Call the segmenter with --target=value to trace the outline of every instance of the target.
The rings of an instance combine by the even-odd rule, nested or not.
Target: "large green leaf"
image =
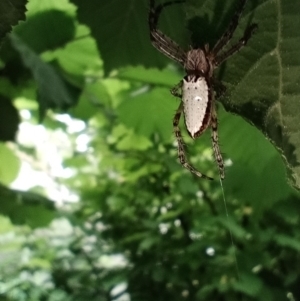
[[[146,66],[164,66],[167,61],[163,56],[157,53],[150,43],[148,24],[148,1],[144,0],[130,0],[126,1],[120,0],[102,1],[94,0],[88,1],[72,0],[78,7],[78,16],[80,21],[88,25],[91,29],[92,33],[96,40],[102,57],[104,62],[105,71],[108,72],[123,66],[142,64]],[[168,10],[162,21],[162,25],[175,39],[176,33],[180,33],[179,42],[183,42],[187,43],[187,37],[182,33],[185,32],[183,10],[183,5],[177,5]]]
[[[226,70],[228,75],[224,76],[225,81],[230,80],[230,68],[234,68],[234,64],[244,67],[239,72],[237,79],[230,84],[231,96],[223,101],[226,109],[239,114],[259,128],[278,150],[285,161],[291,183],[296,187],[300,189],[300,129],[298,121],[300,116],[300,57],[296,53],[295,49],[300,49],[300,37],[297,29],[300,25],[300,20],[296,12],[300,10],[300,2],[280,1],[266,1],[255,10],[255,16],[258,20],[259,30],[247,48],[239,54],[235,60],[229,61]]]

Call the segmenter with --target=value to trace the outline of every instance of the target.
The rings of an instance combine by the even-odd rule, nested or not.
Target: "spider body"
[[[183,140],[179,126],[180,117],[183,112],[187,130],[190,136],[194,139],[200,136],[210,126],[212,131],[211,137],[214,154],[218,166],[221,180],[225,177],[223,160],[218,142],[218,134],[217,130],[218,124],[215,106],[215,98],[214,87],[218,85],[224,91],[225,87],[213,77],[213,71],[225,60],[245,46],[255,30],[257,29],[257,25],[253,24],[247,27],[242,38],[235,44],[225,51],[224,48],[229,43],[238,24],[242,12],[247,0],[239,0],[239,6],[230,23],[227,29],[210,51],[208,43],[200,48],[191,49],[185,52],[172,40],[160,31],[157,27],[159,16],[164,7],[176,3],[181,3],[184,1],[173,1],[155,6],[155,0],[150,0],[149,24],[151,41],[154,47],[168,57],[182,65],[186,72],[186,77],[170,91],[173,95],[179,97],[181,101],[173,120],[174,131],[178,144],[178,157],[182,165],[195,175],[202,178],[211,179],[211,178],[203,174],[188,163],[185,152]]]
[[[186,127],[190,135],[193,139],[199,137],[208,127],[210,125],[211,117],[212,102],[211,97],[211,90],[205,78],[201,76],[188,76],[182,80],[182,95],[183,109]]]

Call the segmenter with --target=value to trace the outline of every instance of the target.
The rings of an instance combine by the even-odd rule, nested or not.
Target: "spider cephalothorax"
[[[247,27],[242,38],[235,44],[225,51],[224,48],[230,41],[237,26],[244,7],[247,0],[239,0],[239,6],[232,19],[227,29],[211,50],[209,49],[209,45],[205,43],[204,47],[184,51],[172,40],[160,31],[157,27],[159,16],[164,7],[176,3],[181,3],[184,1],[173,1],[155,6],[155,0],[150,0],[149,22],[150,32],[150,36],[153,46],[165,55],[182,65],[186,72],[186,77],[170,91],[173,95],[182,99],[173,120],[174,131],[178,144],[178,156],[181,164],[191,172],[199,177],[210,179],[211,178],[201,173],[187,162],[182,135],[179,127],[179,123],[182,112],[184,113],[185,124],[189,134],[194,139],[198,137],[210,126],[212,131],[211,138],[214,155],[219,168],[220,177],[224,180],[224,165],[218,142],[217,121],[217,116],[215,107],[213,86],[218,85],[224,90],[224,86],[213,78],[213,72],[221,63],[245,46],[258,25],[254,24]]]

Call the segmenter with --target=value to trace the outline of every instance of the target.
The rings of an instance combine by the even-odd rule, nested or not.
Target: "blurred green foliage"
[[[299,102],[299,88],[294,81],[284,80],[289,76],[287,65],[292,70],[290,76],[297,74],[299,65],[296,57],[285,63],[281,51],[291,52],[300,42],[286,23],[294,19],[295,6],[278,1],[249,1],[241,25],[242,29],[249,22],[257,22],[262,29],[245,48],[224,66],[217,75],[228,86],[228,94],[222,101],[225,108],[240,115],[236,116],[226,112],[220,103],[218,109],[221,146],[226,162],[226,177],[221,186],[210,146],[209,132],[193,142],[184,134],[190,161],[204,173],[217,179],[211,182],[196,178],[179,165],[172,131],[172,117],[179,102],[167,91],[181,79],[182,71],[153,49],[148,38],[147,17],[147,2],[138,0],[125,1],[113,0],[109,2],[53,0],[49,1],[29,0],[26,22],[21,22],[3,43],[0,52],[0,105],[5,113],[0,125],[1,141],[12,140],[17,123],[16,111],[25,109],[31,112],[31,125],[42,119],[47,132],[62,131],[67,138],[60,146],[71,145],[70,150],[62,155],[64,168],[73,171],[69,177],[57,176],[53,180],[79,196],[80,202],[58,205],[37,193],[42,187],[35,187],[28,193],[6,187],[18,176],[22,156],[38,162],[40,157],[36,148],[20,143],[0,145],[0,273],[0,301],[34,300],[120,300],[144,301],[151,300],[242,300],[271,301],[300,299],[300,220],[300,194],[290,186],[298,186],[298,124],[294,121],[299,114],[299,105],[290,110],[287,89],[291,92],[292,104]],[[192,40],[197,45],[199,36],[212,44],[223,31],[234,10],[234,2],[199,1],[188,0],[185,5],[170,7],[162,16],[161,28],[182,45],[188,45],[188,27],[192,32]],[[86,127],[73,134],[63,122],[58,121],[52,110],[67,109],[72,119],[85,121]],[[79,152],[75,145],[81,136],[89,137],[88,149]],[[279,122],[274,111],[278,106],[286,110]],[[15,106],[6,111],[8,98]],[[280,20],[279,28],[271,18],[275,16]],[[249,119],[256,127],[250,125],[239,116]],[[272,139],[279,153],[266,137]],[[283,58],[279,64],[272,61]],[[224,200],[229,214],[227,218]],[[281,154],[287,157],[284,163]]]

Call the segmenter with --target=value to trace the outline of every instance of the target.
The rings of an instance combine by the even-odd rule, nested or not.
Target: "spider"
[[[225,51],[224,48],[230,41],[238,25],[241,14],[245,6],[247,0],[239,0],[239,5],[227,29],[216,43],[210,51],[208,43],[199,48],[195,48],[185,51],[175,42],[159,30],[157,26],[160,14],[165,7],[177,3],[181,3],[185,1],[171,1],[155,6],[155,0],[150,0],[150,5],[149,16],[150,38],[154,47],[166,56],[171,59],[182,65],[185,70],[186,74],[183,78],[171,91],[173,95],[181,99],[180,103],[173,120],[173,127],[178,146],[178,157],[181,165],[200,178],[213,179],[200,172],[189,163],[187,159],[184,147],[184,143],[179,126],[180,117],[183,112],[187,130],[190,136],[194,139],[198,137],[209,127],[211,127],[211,137],[214,156],[218,166],[220,177],[223,180],[225,176],[223,159],[218,142],[218,124],[213,87],[220,86],[222,93],[215,96],[219,97],[225,91],[225,87],[213,77],[213,71],[222,63],[245,46],[252,35],[257,28],[257,24],[252,24],[246,28],[242,37],[238,42]]]

